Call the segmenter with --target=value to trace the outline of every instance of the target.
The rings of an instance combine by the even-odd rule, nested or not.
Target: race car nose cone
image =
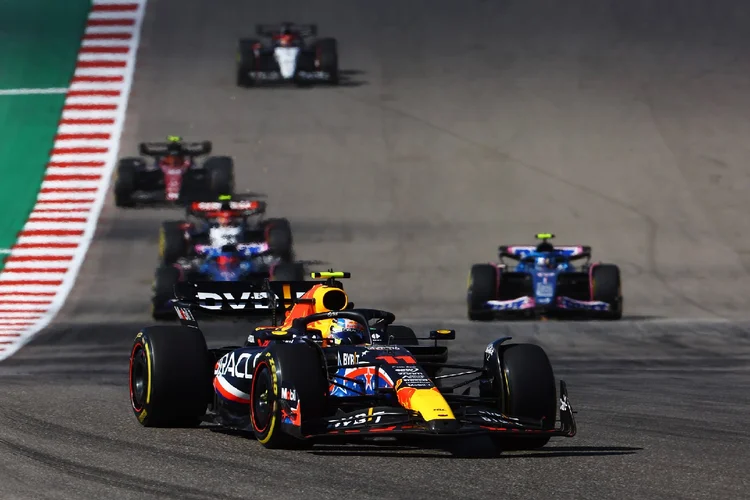
[[[441,434],[446,433],[453,433],[458,432],[459,428],[459,422],[455,420],[438,419],[427,422],[427,428],[432,432]]]

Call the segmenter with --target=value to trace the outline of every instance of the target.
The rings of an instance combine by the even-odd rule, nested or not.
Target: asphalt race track
[[[109,199],[93,246],[65,310],[50,328],[0,367],[0,498],[145,498],[406,498],[653,499],[738,498],[748,495],[750,312],[747,303],[750,266],[750,168],[746,165],[750,148],[750,4],[741,0],[407,1],[328,1],[150,0],[121,155],[135,153],[137,142],[175,134],[214,141],[216,151],[237,158],[239,188],[267,194],[272,214],[291,218],[300,257],[354,273],[348,288],[357,305],[388,308],[415,325],[457,328],[453,360],[478,361],[487,341],[507,334],[545,346],[558,376],[567,380],[579,423],[579,436],[555,441],[541,451],[512,453],[493,459],[456,458],[438,450],[322,447],[306,452],[271,452],[249,438],[210,431],[141,429],[130,410],[127,395],[127,360],[133,335],[146,324],[159,221],[181,213],[150,210],[119,211]],[[592,244],[596,257],[622,265],[627,318],[618,323],[471,324],[465,319],[464,294],[469,264],[494,259],[497,244],[530,242],[537,231],[555,231],[558,243]],[[240,90],[233,85],[235,39],[252,34],[254,22],[318,22],[322,33],[338,37],[346,81],[340,88]],[[242,329],[217,323],[207,328],[210,345],[241,342]]]

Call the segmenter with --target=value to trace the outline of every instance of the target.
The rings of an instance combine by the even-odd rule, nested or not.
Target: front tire
[[[321,71],[329,72],[330,76],[327,82],[332,85],[337,85],[339,81],[338,55],[337,50],[337,40],[332,38],[324,38],[317,41],[319,67]]]
[[[139,167],[142,162],[139,158],[124,158],[118,161],[116,178],[114,184],[114,188],[115,206],[122,208],[127,208],[134,207],[135,203],[132,197],[136,190],[137,182],[137,178]]]
[[[254,39],[243,39],[239,41],[237,55],[236,78],[236,85],[239,87],[250,87],[254,83],[249,73],[253,68],[255,59],[254,46],[258,41]]]
[[[254,371],[251,388],[250,421],[256,439],[266,448],[297,448],[309,443],[284,432],[283,427],[284,423],[302,426],[303,419],[312,420],[322,417],[325,413],[328,390],[327,378],[319,351],[313,346],[306,344],[272,344],[260,357]],[[284,389],[294,391],[296,401],[282,400],[282,384]],[[289,414],[289,421],[283,422],[284,413]],[[282,413],[282,405],[286,411]]]
[[[618,266],[611,264],[597,264],[592,271],[592,300],[610,303],[612,310],[604,314],[604,319],[619,320],[622,318],[622,298],[620,272]]]
[[[174,427],[197,426],[205,414],[211,390],[211,361],[202,332],[197,329],[178,326],[154,326],[143,329],[135,338],[130,356],[129,383],[131,407],[139,423],[146,427]]]
[[[555,426],[557,406],[555,379],[551,364],[544,350],[539,346],[532,344],[511,344],[499,350],[499,368],[494,375],[493,383],[499,393],[500,411],[508,416],[542,420],[544,430],[551,430]],[[550,437],[530,438],[510,438],[503,436],[496,436],[494,440],[497,446],[504,450],[527,450],[541,448],[549,442]]]

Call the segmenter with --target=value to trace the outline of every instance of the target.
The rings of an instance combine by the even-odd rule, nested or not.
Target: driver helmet
[[[167,150],[167,154],[162,158],[162,162],[166,165],[174,168],[183,166],[185,162],[185,157],[180,137],[174,136],[170,136],[168,139]]]
[[[553,267],[553,261],[550,257],[544,256],[539,256],[541,257],[537,257],[537,262],[536,262],[539,267],[545,268],[549,268]]]
[[[367,343],[368,333],[365,326],[355,321],[348,319],[338,318],[332,322],[329,337],[335,345],[354,345]]]
[[[228,210],[222,210],[217,213],[216,221],[220,227],[226,227],[231,225],[233,217],[232,216],[232,212]]]

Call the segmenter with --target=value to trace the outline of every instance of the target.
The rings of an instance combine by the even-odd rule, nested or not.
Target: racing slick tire
[[[280,257],[284,263],[293,261],[293,237],[290,222],[286,219],[269,219],[264,226],[265,239],[268,244],[271,253]]]
[[[273,343],[259,357],[253,373],[250,395],[250,419],[253,432],[257,440],[266,448],[297,448],[312,444],[312,442],[296,438],[282,430],[284,420],[300,427],[303,419],[310,421],[325,416],[328,390],[328,381],[320,351],[316,347],[303,343],[297,344]],[[286,393],[287,399],[282,398]]]
[[[327,82],[332,85],[337,85],[339,81],[338,55],[337,50],[337,40],[333,38],[324,38],[317,41],[319,69],[322,71],[328,72],[331,76]]]
[[[117,165],[116,176],[114,184],[114,191],[115,205],[122,208],[129,207],[134,207],[135,203],[132,196],[136,190],[137,182],[137,177],[139,169],[143,162],[140,158],[122,158]]]
[[[226,156],[209,157],[204,164],[208,177],[209,187],[212,195],[216,197],[226,194],[233,194],[234,190],[234,167],[233,158]]]
[[[305,270],[303,264],[299,263],[278,263],[271,271],[270,276],[270,280],[275,281],[304,281]]]
[[[140,331],[134,340],[129,362],[129,383],[131,407],[139,423],[146,427],[193,427],[198,425],[205,414],[211,393],[211,359],[201,330],[179,326],[151,326]]]
[[[532,344],[511,344],[497,350],[491,355],[496,357],[491,365],[496,367],[493,377],[493,382],[500,405],[500,412],[511,417],[521,417],[543,421],[544,430],[554,429],[556,419],[557,401],[555,379],[551,364],[545,352],[540,346]],[[493,436],[496,446],[502,450],[528,450],[540,448],[549,442],[550,437],[517,438],[502,436]]]
[[[606,302],[610,304],[613,309],[603,315],[603,319],[618,320],[622,319],[622,300],[620,271],[618,266],[611,264],[597,264],[592,271],[592,281],[591,285],[592,293],[592,300]]]
[[[497,268],[490,264],[474,264],[470,271],[468,282],[467,296],[468,316],[471,321],[486,321],[494,319],[494,312],[480,310],[487,301],[496,299],[498,284],[498,275]]]
[[[254,80],[247,74],[253,69],[255,60],[254,45],[259,41],[254,39],[240,39],[238,46],[236,72],[236,85],[239,87],[249,87],[254,84]]]
[[[153,286],[152,309],[152,319],[165,321],[177,319],[176,313],[172,307],[165,308],[165,304],[170,300],[174,298],[174,286],[179,281],[180,275],[180,271],[175,267],[166,265],[157,268],[155,275]]]
[[[159,257],[163,265],[169,265],[174,263],[181,257],[185,257],[188,251],[188,246],[184,235],[184,231],[182,227],[184,221],[164,221],[161,226],[159,236]]]

